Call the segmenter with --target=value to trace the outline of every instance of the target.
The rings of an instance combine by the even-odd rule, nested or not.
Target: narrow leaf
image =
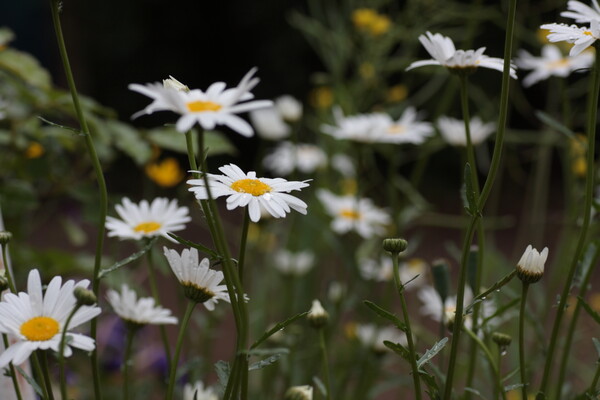
[[[279,331],[283,329],[300,318],[306,316],[310,311],[306,311],[296,315],[282,322],[278,323],[272,328],[263,334],[250,348],[251,350],[257,347],[267,339],[274,334]]]
[[[437,342],[432,348],[427,350],[423,356],[417,361],[417,366],[419,369],[425,364],[429,362],[438,352],[442,350],[448,341],[448,337],[444,337],[444,338]]]
[[[220,255],[213,250],[201,244],[189,241],[173,233],[169,232],[167,234],[173,239],[182,244],[196,249],[210,256],[211,259],[223,259]]]
[[[563,134],[569,138],[575,138],[575,133],[567,127],[559,122],[553,118],[548,114],[539,110],[535,112],[536,117],[545,124],[559,132]]]
[[[215,363],[215,370],[217,374],[220,387],[224,390],[226,388],[229,378],[231,371],[229,363],[225,361],[221,360],[220,360]]]
[[[150,250],[158,238],[159,237],[155,237],[149,241],[141,250],[122,260],[114,264],[110,268],[102,269],[99,274],[99,279],[116,270],[131,262],[136,260],[141,257]]]
[[[504,391],[507,392],[513,390],[518,389],[526,385],[522,383],[518,383],[516,384],[508,385],[504,387]]]
[[[400,344],[385,340],[383,343],[386,347],[393,351],[404,359],[410,362],[410,354],[408,350],[403,346]]]
[[[282,354],[289,354],[290,352],[291,351],[287,348],[281,347],[277,348],[261,349],[254,349],[243,352],[248,355],[263,356],[267,355]]]
[[[472,216],[477,213],[477,207],[474,189],[473,188],[472,173],[470,164],[466,162],[464,172],[464,196],[463,203],[466,199],[466,204],[464,204],[465,210]]]
[[[395,315],[379,306],[371,301],[365,300],[363,303],[381,317],[390,321],[403,331],[406,332],[406,325]]]
[[[278,361],[281,357],[283,353],[279,353],[271,356],[267,358],[254,363],[249,366],[248,369],[249,371],[261,369],[273,364]]]
[[[20,366],[14,365],[15,368],[33,388],[36,393],[42,398],[44,398],[44,393],[41,388],[36,381],[23,370]]]
[[[51,126],[70,131],[76,134],[81,136],[85,136],[85,135],[81,130],[67,126],[58,124],[50,121],[40,116],[38,116],[38,120],[39,119],[47,124]]]
[[[593,343],[600,358],[600,341],[598,339],[594,338],[592,338]]]
[[[326,388],[324,384],[320,378],[314,375],[312,379],[315,385],[318,389],[323,397],[325,397],[327,396],[327,392]]]
[[[581,305],[596,322],[600,324],[600,315],[591,308],[584,300],[584,299],[579,296],[578,295],[578,300]]]
[[[489,289],[475,297],[472,302],[472,303],[465,307],[464,315],[468,314],[473,306],[478,302],[484,300],[487,296],[496,291],[508,283],[513,279],[516,274],[516,268],[508,274],[492,285]]]

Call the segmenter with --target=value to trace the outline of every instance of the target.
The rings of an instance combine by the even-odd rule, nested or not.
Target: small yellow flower
[[[25,157],[29,159],[33,159],[41,157],[45,152],[44,147],[38,142],[34,142],[30,143],[25,152]]]
[[[185,175],[175,158],[170,157],[161,161],[153,163],[147,165],[145,169],[147,176],[160,186],[165,187],[173,187],[183,180]]]
[[[320,109],[326,109],[330,107],[333,103],[333,94],[331,88],[327,87],[320,87],[312,90],[310,97],[310,102],[313,107]]]
[[[375,75],[375,68],[372,63],[365,62],[360,65],[359,69],[359,73],[360,75],[364,80],[368,80],[372,79]]]
[[[578,134],[570,140],[570,151],[572,159],[571,166],[573,174],[580,177],[585,176],[587,169],[586,153],[587,145],[587,139],[584,135]]]
[[[346,337],[350,339],[354,339],[357,338],[357,323],[355,322],[349,322],[344,325],[344,333]]]
[[[345,179],[341,181],[341,190],[343,194],[347,195],[356,194],[357,192],[357,184],[356,180],[352,179]]]
[[[506,399],[509,400],[522,400],[522,396],[520,390],[521,389],[517,390],[512,390],[506,393]],[[534,394],[530,394],[527,396],[527,400],[535,400],[535,396]]]
[[[376,19],[374,20],[369,28],[369,32],[374,36],[379,36],[384,34],[388,32],[391,26],[391,20],[387,16],[383,15],[378,15]]]
[[[352,14],[352,21],[357,30],[365,31],[374,36],[378,36],[386,33],[389,31],[391,24],[391,20],[387,16],[379,14],[374,9],[366,8],[358,8]]]
[[[404,101],[403,100],[407,98],[408,92],[408,88],[404,85],[398,84],[400,85],[395,85],[391,87],[387,90],[386,97],[386,101],[391,103]]]
[[[600,293],[595,293],[591,295],[588,302],[592,309],[597,312],[600,312]]]

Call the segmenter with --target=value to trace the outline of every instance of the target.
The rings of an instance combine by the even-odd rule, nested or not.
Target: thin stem
[[[34,369],[37,376],[38,381],[44,382],[40,385],[44,393],[44,399],[49,399],[50,397],[49,391],[44,378],[44,374],[39,360],[38,353],[43,350],[39,350],[32,354],[32,364]]]
[[[522,292],[520,309],[519,320],[519,354],[520,372],[522,387],[521,385],[522,399],[527,399],[527,377],[525,363],[525,357],[524,328],[525,320],[526,304],[526,300],[529,284],[524,282],[522,286]]]
[[[132,363],[131,357],[133,345],[133,338],[138,328],[132,324],[128,324],[127,330],[126,343],[124,354],[123,363],[123,400],[129,400],[129,368]]]
[[[422,398],[420,380],[420,376],[417,364],[417,356],[413,340],[412,333],[408,311],[403,292],[404,292],[404,288],[400,279],[399,272],[399,261],[398,263],[399,253],[392,253],[394,281],[400,298],[404,322],[406,329],[405,333],[406,333],[408,348],[413,379],[413,383],[415,390],[415,396],[416,400],[421,400]]]
[[[598,361],[597,362],[597,368],[592,382],[589,389],[588,390],[588,394],[592,399],[597,393],[597,389],[598,383],[600,379],[600,360]]]
[[[594,188],[594,173],[595,169],[594,165],[596,126],[598,103],[598,96],[600,92],[600,48],[596,47],[596,58],[592,74],[593,83],[588,98],[588,107],[587,111],[588,115],[587,127],[587,158],[586,187],[583,212],[583,220],[575,252],[571,260],[569,269],[560,298],[554,323],[544,369],[544,373],[539,391],[543,399],[545,397],[550,375],[554,353],[556,348],[559,330],[566,307],[566,303],[579,260],[583,251],[591,219],[592,204]]]
[[[149,279],[152,295],[156,303],[157,304],[161,304],[160,299],[156,276],[156,271],[153,260],[152,253],[152,249],[151,247],[147,253]],[[165,325],[161,324],[159,328],[165,354],[166,361],[167,365],[167,371],[171,371],[172,367],[171,360],[171,356],[170,345]]]
[[[240,245],[238,259],[238,272],[240,280],[243,284],[244,269],[245,257],[249,225],[250,220],[248,211],[246,210],[243,221],[242,232],[240,241]]]
[[[18,400],[22,400],[22,397],[16,373],[16,370],[12,362],[9,365],[9,366],[11,377],[12,382],[14,387],[16,396]],[[9,342],[8,338],[6,334],[2,334],[3,341],[5,350],[9,348]]]
[[[99,210],[94,267],[92,282],[92,288],[95,295],[98,295],[100,282],[99,277],[105,233],[105,223],[108,205],[107,189],[102,169],[79,99],[67,52],[59,16],[60,0],[51,0],[51,6],[52,18],[61,58],[74,106],[80,126],[81,132],[84,136],[88,154],[92,163],[98,185],[99,197]],[[92,351],[91,360],[93,375],[94,391],[96,400],[102,400],[98,362],[97,348]],[[97,319],[91,321],[91,334],[92,339],[96,340],[97,332]]]
[[[319,328],[319,332],[320,346],[322,354],[323,370],[324,377],[327,393],[326,400],[332,400],[330,377],[329,366],[327,352],[325,337],[325,333],[323,328]]]
[[[463,73],[459,74],[460,82],[460,87],[461,105],[465,129],[467,145],[466,147],[467,159],[472,168],[471,179],[476,196],[478,196],[480,190],[477,171],[478,171],[477,165],[475,159],[474,148],[471,137],[470,128],[470,116],[468,102],[468,77]]]
[[[54,400],[54,396],[52,388],[52,384],[50,376],[49,371],[47,356],[47,350],[37,350],[41,355],[42,360],[41,363],[41,371],[46,388],[47,394],[49,400]]]
[[[67,398],[66,378],[65,369],[64,352],[66,341],[66,334],[68,330],[69,325],[73,317],[82,305],[82,304],[77,303],[69,315],[62,329],[61,338],[59,346],[59,352],[58,356],[59,366],[59,376],[61,395],[61,399],[66,400]]]
[[[1,245],[2,249],[2,256],[5,274],[9,285],[9,288],[11,292],[16,294],[17,293],[12,274],[8,265],[7,257],[6,252],[7,254],[7,245],[8,244],[4,243]]]
[[[184,338],[184,337],[187,332],[187,326],[191,317],[193,311],[196,304],[197,303],[193,301],[189,301],[183,318],[181,324],[176,344],[175,353],[173,358],[172,367],[170,370],[169,380],[167,392],[167,400],[172,400],[173,398],[176,377],[177,367]]]
[[[506,399],[506,396],[502,386],[500,374],[494,358],[490,350],[477,335],[476,333],[464,326],[463,328],[468,335],[470,336],[474,343],[476,343],[483,352],[487,359],[491,368],[494,377],[495,383],[495,392],[499,391],[503,399]],[[497,396],[494,397],[496,400]]]

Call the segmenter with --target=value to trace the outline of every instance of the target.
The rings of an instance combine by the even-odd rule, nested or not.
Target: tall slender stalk
[[[48,350],[37,350],[41,357],[42,361],[37,365],[41,368],[39,372],[41,372],[46,390],[48,400],[54,400],[54,394],[52,388],[52,383],[49,372],[49,368],[48,364],[47,355]]]
[[[587,394],[591,397],[589,398],[593,398],[593,396],[597,395],[597,389],[598,383],[600,379],[600,360],[598,360],[597,363],[597,368],[592,382],[589,389],[588,388]]]
[[[327,391],[326,400],[332,400],[331,385],[329,367],[325,337],[325,333],[322,327],[319,330],[320,349],[322,353],[323,373],[324,374],[325,386]]]
[[[524,334],[524,330],[526,307],[526,299],[528,291],[529,284],[523,281],[522,288],[522,292],[520,309],[519,318],[519,363],[520,367],[521,387],[522,399],[527,399],[527,386],[528,386],[526,369],[525,362],[525,351]]]
[[[248,234],[249,224],[250,220],[248,211],[246,210],[244,214],[244,217],[240,242],[240,246],[238,256],[238,272],[241,282],[243,282],[246,247]]]
[[[169,380],[166,399],[168,400],[172,400],[173,398],[176,376],[177,368],[184,337],[186,333],[187,326],[191,317],[193,311],[196,304],[197,303],[193,301],[189,301],[183,318],[181,323],[179,332],[176,344],[175,353],[173,357],[172,366],[170,370]]]
[[[5,274],[6,277],[8,282],[9,288],[11,292],[16,294],[17,292],[13,277],[9,267],[8,268],[7,251],[7,245],[8,244],[4,243],[1,245],[2,253],[2,258]]]
[[[587,133],[587,158],[586,187],[583,210],[583,219],[576,248],[571,261],[568,272],[560,298],[552,330],[550,342],[546,356],[543,376],[541,385],[538,393],[538,397],[545,398],[550,376],[554,354],[557,344],[558,335],[565,309],[566,303],[578,263],[584,248],[591,219],[592,204],[594,187],[594,163],[596,132],[596,125],[598,105],[598,98],[600,91],[600,48],[596,43],[596,58],[592,74],[592,83],[588,98],[588,103],[587,114],[588,118],[586,127]]]
[[[60,11],[60,0],[50,0],[51,6],[52,18],[61,58],[73,103],[82,134],[84,135],[86,147],[92,164],[98,185],[99,197],[99,215],[98,220],[94,268],[92,280],[92,288],[95,295],[98,295],[100,281],[99,276],[100,271],[105,232],[105,222],[107,213],[108,203],[107,189],[102,169],[79,99],[67,52],[61,25],[59,13]],[[95,348],[91,354],[95,400],[101,400],[102,396],[101,391],[97,349]],[[91,336],[95,341],[97,334],[97,319],[91,321]]]
[[[129,400],[129,384],[130,378],[129,373],[132,362],[131,358],[133,345],[133,339],[138,327],[132,324],[128,323],[127,325],[126,344],[123,359],[123,400]]]
[[[18,400],[22,400],[22,397],[16,373],[16,370],[12,362],[10,364],[9,362],[9,367],[11,378],[17,399]],[[6,350],[9,346],[9,342],[8,337],[6,334],[2,334],[3,343]]]
[[[495,381],[494,388],[494,392],[501,394],[502,399],[506,399],[506,395],[502,385],[501,377],[499,371],[498,367],[494,358],[490,350],[477,335],[477,334],[468,328],[466,327],[462,327],[465,331],[478,346],[482,350],[488,361]],[[494,396],[494,399],[497,399],[497,396]]]
[[[66,335],[70,323],[75,314],[79,309],[83,305],[78,302],[69,315],[62,329],[61,338],[59,346],[59,352],[58,356],[59,364],[59,377],[61,393],[62,400],[67,400],[67,395],[66,380],[65,369],[64,352],[66,341]]]

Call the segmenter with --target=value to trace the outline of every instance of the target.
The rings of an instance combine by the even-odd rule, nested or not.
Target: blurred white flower
[[[302,117],[303,109],[302,103],[300,103],[297,99],[290,95],[284,95],[275,99],[275,106],[277,110],[283,119],[287,121],[293,122],[298,121]]]
[[[591,23],[590,27],[580,27],[576,25],[570,25],[554,23],[541,25],[541,29],[545,29],[551,32],[546,36],[550,42],[559,42],[563,41],[574,44],[569,53],[570,56],[576,56],[592,45],[600,38],[600,21],[594,19],[589,23]]]
[[[294,253],[284,249],[280,249],[275,253],[273,259],[274,261],[273,266],[284,275],[300,276],[305,275],[308,271],[314,267],[315,257],[313,253],[309,251],[302,251]]]
[[[177,324],[177,318],[171,315],[171,310],[162,307],[155,304],[155,300],[150,297],[140,298],[138,299],[136,293],[125,284],[121,285],[121,293],[114,290],[108,290],[106,295],[109,302],[117,315],[122,319],[128,322],[139,325],[154,324]]]
[[[419,40],[423,46],[434,59],[417,61],[410,64],[406,70],[410,70],[416,68],[428,65],[440,65],[452,70],[456,70],[475,69],[481,67],[493,69],[502,72],[504,67],[504,60],[500,58],[484,56],[485,46],[476,50],[456,50],[453,41],[449,38],[438,33],[434,34],[426,31],[426,35],[419,35]],[[515,79],[517,78],[515,68],[511,66],[510,71],[510,76]]]
[[[169,240],[174,241],[166,233],[185,229],[185,223],[192,221],[187,207],[178,207],[178,203],[176,199],[170,200],[163,198],[156,198],[150,203],[143,199],[139,204],[135,204],[125,197],[120,204],[116,205],[115,208],[121,219],[108,216],[106,220],[106,226],[109,238],[116,236],[122,239],[131,239],[138,240],[146,237],[163,236]]]
[[[364,346],[372,349],[377,352],[392,351],[384,345],[384,341],[388,341],[394,343],[398,343],[404,346],[407,346],[407,338],[405,333],[394,327],[386,326],[388,327],[379,327],[373,324],[361,324],[356,327],[356,335],[358,339]]]
[[[364,198],[357,199],[355,195],[338,196],[325,189],[321,189],[317,191],[317,196],[325,208],[326,212],[334,218],[331,224],[331,229],[337,233],[343,234],[352,230],[356,231],[359,235],[366,239],[378,235],[384,234],[386,230],[386,226],[390,224],[392,220],[389,214],[385,211],[375,206],[370,199]]]
[[[188,383],[184,386],[183,393],[183,400],[218,400],[218,396],[212,388],[208,387],[204,388],[204,385],[202,381],[197,381],[193,384]]]
[[[326,165],[327,161],[327,157],[323,150],[316,145],[308,144],[294,144],[288,141],[279,143],[275,150],[266,156],[263,161],[263,166],[278,175],[285,176],[289,175],[296,169],[304,174],[312,173],[318,169]]]
[[[331,166],[344,177],[349,178],[356,176],[356,170],[352,158],[344,154],[336,153],[331,158]]]
[[[454,146],[466,146],[467,142],[464,122],[465,121],[445,116],[441,116],[437,121],[437,125],[442,136],[447,143]],[[470,118],[470,129],[471,141],[474,146],[481,144],[489,136],[494,132],[496,128],[494,123],[484,123],[479,117],[475,116]]]
[[[390,117],[382,113],[360,114],[349,116],[344,116],[340,108],[334,108],[334,119],[335,125],[329,125],[325,124],[321,126],[321,130],[325,133],[330,135],[337,139],[344,140],[350,140],[359,142],[370,143],[377,142],[379,137],[381,137],[386,128],[390,123]]]
[[[597,0],[592,0],[592,4],[593,8],[586,5],[581,2],[574,0],[569,0],[567,4],[568,11],[561,12],[561,16],[568,18],[574,19],[577,23],[589,23],[593,20],[600,20],[600,7]]]
[[[548,44],[542,47],[541,57],[536,57],[524,50],[520,50],[516,63],[523,70],[534,70],[523,79],[523,86],[528,87],[540,81],[547,79],[551,76],[566,77],[576,70],[581,70],[590,68],[594,62],[594,55],[590,52],[585,52],[573,57],[564,57],[561,51],[557,46]]]
[[[307,213],[307,203],[287,193],[309,186],[308,181],[288,181],[282,178],[257,178],[255,172],[251,171],[246,174],[237,165],[230,164],[219,168],[224,175],[207,174],[212,197],[216,199],[222,196],[228,196],[226,201],[228,210],[247,206],[250,219],[254,222],[259,221],[261,214],[261,206],[265,208],[274,218],[282,218],[293,209],[303,214]],[[189,191],[193,192],[196,198],[200,200],[208,199],[204,179],[192,179],[187,181],[190,186]]]
[[[381,282],[393,280],[393,262],[390,256],[381,256],[378,260],[370,259],[364,259],[359,262],[359,270],[363,279]],[[428,265],[421,259],[413,258],[399,264],[399,275],[401,283],[411,282],[404,287],[408,290],[418,287],[424,284],[425,280],[424,275]]]
[[[377,141],[387,143],[399,144],[404,143],[419,144],[423,143],[425,139],[433,135],[434,131],[431,123],[420,121],[417,111],[414,107],[408,107],[397,121],[392,120],[392,118],[387,115],[387,123],[382,126],[383,130]]]
[[[259,136],[264,139],[276,141],[289,137],[291,132],[290,126],[286,124],[279,112],[273,105],[269,107],[263,108],[251,111],[249,114],[250,119]]]

